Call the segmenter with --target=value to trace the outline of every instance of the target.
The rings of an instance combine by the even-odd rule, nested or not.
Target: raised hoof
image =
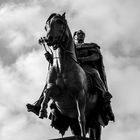
[[[39,111],[40,107],[34,106],[36,105],[28,104],[26,105],[27,109],[28,112],[32,112],[36,114],[37,115],[39,115]]]
[[[27,110],[29,112],[33,110],[34,108],[34,106],[30,104],[26,104]]]

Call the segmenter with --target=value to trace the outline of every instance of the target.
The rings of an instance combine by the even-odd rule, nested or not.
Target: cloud
[[[0,108],[1,112],[0,117],[0,140],[12,140],[10,139],[21,140],[25,139],[30,140],[34,139],[34,140],[59,137],[58,132],[53,130],[49,125],[49,121],[45,120],[40,120],[34,115],[26,111],[25,104],[28,103],[32,103],[39,97],[44,85],[46,79],[47,67],[48,65],[43,55],[44,51],[42,48],[37,45],[38,38],[45,35],[44,28],[44,24],[47,17],[53,12],[57,12],[61,13],[66,12],[66,17],[72,33],[76,30],[83,29],[86,33],[86,42],[97,42],[101,47],[104,58],[110,92],[113,94],[112,104],[116,117],[116,123],[110,123],[110,125],[103,130],[103,138],[109,140],[113,139],[128,140],[132,139],[137,140],[140,136],[139,118],[140,112],[139,99],[140,97],[139,92],[140,90],[139,85],[140,81],[139,48],[140,43],[139,38],[140,34],[139,27],[140,22],[139,17],[139,8],[140,2],[137,0],[133,1],[129,0],[120,1],[122,0],[89,0],[88,2],[85,0],[61,0],[57,4],[55,0],[44,0],[40,1],[36,0],[32,1],[13,1],[11,0],[9,4],[9,1],[1,2],[0,13],[0,72],[1,77],[0,80],[0,87],[1,91],[0,98]]]
[[[41,30],[43,30],[44,23],[41,21],[45,21],[42,16],[41,13],[41,9],[40,5],[32,5],[21,4],[17,5],[13,3],[12,4],[8,4],[1,6],[0,13],[1,17],[0,22],[0,32],[2,33],[0,36],[1,43],[0,54],[5,58],[0,58],[7,61],[10,60],[4,56],[3,55],[4,52],[2,51],[6,51],[10,53],[10,55],[16,56],[16,58],[23,53],[30,51],[33,47],[37,46],[38,40],[41,34]]]
[[[5,34],[7,33],[7,38],[9,34],[7,32],[11,32],[11,35],[15,30],[15,32],[18,31],[23,33],[23,34],[27,35],[29,34],[25,34],[27,32],[31,34],[36,34],[33,32],[37,32],[39,26],[40,25],[36,25],[35,18],[38,18],[39,21],[41,19],[41,15],[37,14],[40,12],[40,8],[42,7],[36,6],[38,5],[32,7],[24,5],[18,5],[12,4],[10,5],[6,4],[8,5],[4,5],[4,7],[1,7],[1,21],[0,19],[1,25],[1,29]],[[14,38],[16,36],[15,34]],[[36,27],[38,26],[38,28]]]
[[[47,69],[47,65],[46,61],[42,56],[40,51],[33,51],[29,53],[18,58],[17,62],[13,65],[11,67],[0,65],[0,75],[1,73],[0,86],[1,91],[0,98],[1,98],[0,103],[1,114],[0,117],[0,121],[2,125],[0,127],[0,136],[2,140],[11,140],[11,137],[16,139],[20,139],[21,140],[25,138],[28,139],[37,139],[45,137],[47,127],[46,130],[42,130],[43,129],[48,126],[49,126],[49,123],[42,124],[42,122],[36,119],[39,119],[33,115],[32,118],[30,113],[27,113],[26,106],[27,102],[32,103],[39,97],[42,90],[45,82]],[[38,134],[37,132],[34,136],[31,130],[31,134],[26,130],[25,129],[25,128],[37,131],[37,129],[41,129],[42,131]],[[43,137],[42,135],[43,131],[44,132]]]

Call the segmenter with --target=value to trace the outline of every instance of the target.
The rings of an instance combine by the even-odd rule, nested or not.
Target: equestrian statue
[[[84,43],[85,34],[82,30],[76,31],[72,37],[72,35],[68,25],[65,17],[65,13],[61,15],[56,13],[52,13],[49,17],[46,22],[45,28],[46,32],[46,36],[39,39],[39,44],[43,45],[46,51],[45,56],[50,65],[48,70],[46,83],[42,93],[39,99],[33,104],[27,104],[27,109],[32,112],[39,116],[41,119],[49,117],[51,120],[51,126],[59,130],[59,131],[63,136],[66,130],[70,127],[72,132],[75,136],[79,136],[86,137],[88,133],[90,138],[94,140],[101,140],[101,127],[107,126],[110,121],[114,121],[115,119],[111,106],[110,101],[112,97],[108,90],[103,62],[103,58],[100,51],[100,47],[94,43]],[[50,108],[50,113],[48,117],[47,113],[48,101],[51,101]]]

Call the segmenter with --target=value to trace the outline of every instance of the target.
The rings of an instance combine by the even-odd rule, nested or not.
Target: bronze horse
[[[43,117],[43,113],[45,109],[46,109],[48,105],[47,105],[50,98],[55,102],[56,106],[61,113],[66,116],[70,118],[76,118],[79,122],[81,132],[81,136],[85,137],[88,132],[87,129],[91,129],[90,137],[97,140],[100,140],[101,129],[101,125],[98,123],[94,126],[95,125],[90,126],[86,126],[86,122],[89,121],[89,124],[95,124],[92,122],[96,122],[99,121],[93,115],[94,113],[97,117],[97,106],[99,101],[98,94],[95,92],[94,94],[89,93],[88,86],[87,76],[85,72],[79,64],[78,64],[75,52],[75,48],[72,36],[66,20],[65,18],[65,14],[62,15],[53,13],[55,14],[51,14],[46,23],[45,29],[47,30],[46,40],[45,40],[48,46],[52,51],[53,53],[53,62],[48,72],[47,79],[47,83],[46,92],[44,92],[44,97],[43,101],[41,105],[40,114],[41,117]],[[90,118],[89,120],[87,119]]]

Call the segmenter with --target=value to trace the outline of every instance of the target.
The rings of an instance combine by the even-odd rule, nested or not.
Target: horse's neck
[[[54,54],[54,62],[53,64],[59,71],[60,72],[64,71],[63,72],[71,66],[72,64],[77,62],[77,60],[75,52],[74,43],[73,44],[72,40],[70,40],[64,44],[57,49],[55,50],[53,54]]]

